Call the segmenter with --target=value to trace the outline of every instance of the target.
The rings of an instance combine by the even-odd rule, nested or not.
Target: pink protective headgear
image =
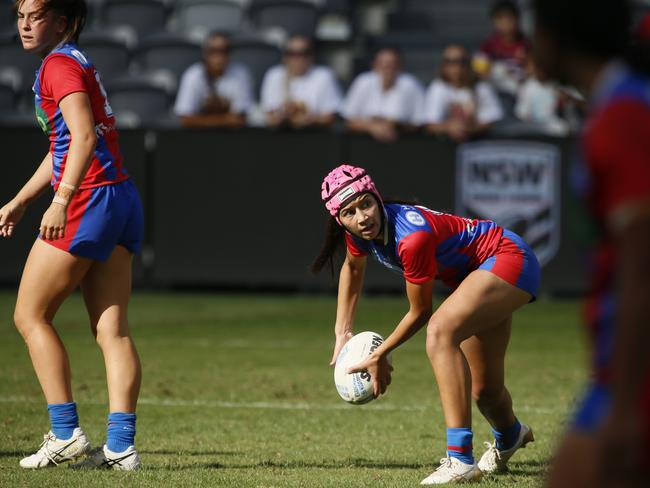
[[[343,164],[332,170],[324,179],[322,186],[321,196],[327,209],[340,225],[341,223],[338,216],[339,212],[343,205],[353,197],[357,196],[361,193],[368,192],[372,193],[383,208],[383,201],[372,180],[363,168]]]

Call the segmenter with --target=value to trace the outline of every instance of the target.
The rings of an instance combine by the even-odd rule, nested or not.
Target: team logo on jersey
[[[51,131],[51,128],[49,124],[49,119],[46,113],[38,103],[35,106],[36,118],[39,125],[42,130],[48,137]]]
[[[415,211],[411,210],[412,211],[407,211],[405,215],[406,219],[412,224],[418,226],[424,226],[426,222],[425,221],[424,217],[419,213]]]
[[[560,154],[556,145],[518,141],[485,141],[465,144],[459,147],[457,155],[457,194],[456,210],[459,215],[493,220],[500,225],[517,233],[531,246],[542,265],[548,262],[557,254],[560,238]]]

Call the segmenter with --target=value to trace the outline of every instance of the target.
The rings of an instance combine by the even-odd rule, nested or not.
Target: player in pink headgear
[[[372,377],[375,396],[384,393],[391,380],[391,367],[386,358],[391,351],[407,340],[426,324],[427,328],[426,349],[438,383],[447,427],[447,455],[436,470],[421,483],[434,484],[478,480],[484,472],[503,470],[516,450],[533,440],[532,429],[518,421],[514,414],[510,395],[504,384],[504,358],[509,338],[513,311],[534,299],[538,289],[540,277],[539,265],[533,252],[520,237],[490,221],[469,219],[434,211],[419,205],[383,201],[372,180],[364,169],[343,164],[331,171],[323,181],[321,196],[331,216],[324,246],[311,268],[316,273],[329,263],[332,268],[338,250],[345,246],[345,258],[340,271],[334,348],[331,365],[335,364],[339,351],[352,336],[355,309],[361,289],[368,255],[405,278],[409,310],[385,341],[367,360],[351,368],[350,372],[368,371]],[[495,439],[477,464],[472,453],[471,399],[469,391],[493,429]],[[434,312],[432,302],[433,284],[437,278],[455,290]]]
[[[321,196],[325,203],[326,207],[330,213],[337,221],[340,224],[338,213],[343,204],[354,195],[365,192],[372,193],[376,198],[379,204],[383,207],[383,201],[372,180],[364,169],[345,164],[343,164],[331,171],[325,178],[322,184]]]

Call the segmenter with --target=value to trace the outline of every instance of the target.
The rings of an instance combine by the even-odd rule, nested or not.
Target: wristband
[[[52,202],[63,206],[67,206],[69,202],[69,201],[62,197],[58,196],[55,195],[52,201]]]
[[[75,192],[76,188],[75,186],[62,181],[59,184],[59,186],[70,190]]]

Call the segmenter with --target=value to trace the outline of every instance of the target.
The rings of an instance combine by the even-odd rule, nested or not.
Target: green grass
[[[137,444],[145,468],[139,472],[73,472],[63,467],[32,472],[18,468],[19,457],[34,450],[48,427],[45,405],[24,344],[11,323],[14,293],[0,294],[0,486],[45,486],[49,487],[128,486],[328,487],[417,486],[444,454],[445,430],[435,382],[424,349],[424,336],[422,332],[393,353],[394,380],[386,396],[365,406],[349,406],[338,398],[329,365],[336,300],[328,297],[280,296],[233,296],[202,294],[134,294],[130,315],[134,336],[142,359],[144,374],[138,416]],[[541,301],[517,312],[507,360],[507,383],[514,397],[516,414],[535,429],[536,442],[515,456],[509,474],[485,477],[480,487],[540,486],[554,445],[583,378],[584,355],[576,301]],[[89,332],[81,299],[75,295],[62,307],[55,324],[69,352],[73,371],[73,387],[83,427],[95,445],[103,441],[107,398],[102,357]],[[366,297],[360,305],[357,330],[371,329],[387,335],[405,310],[405,299],[393,297]],[[483,441],[490,439],[488,425],[475,410],[474,447],[480,456]]]

